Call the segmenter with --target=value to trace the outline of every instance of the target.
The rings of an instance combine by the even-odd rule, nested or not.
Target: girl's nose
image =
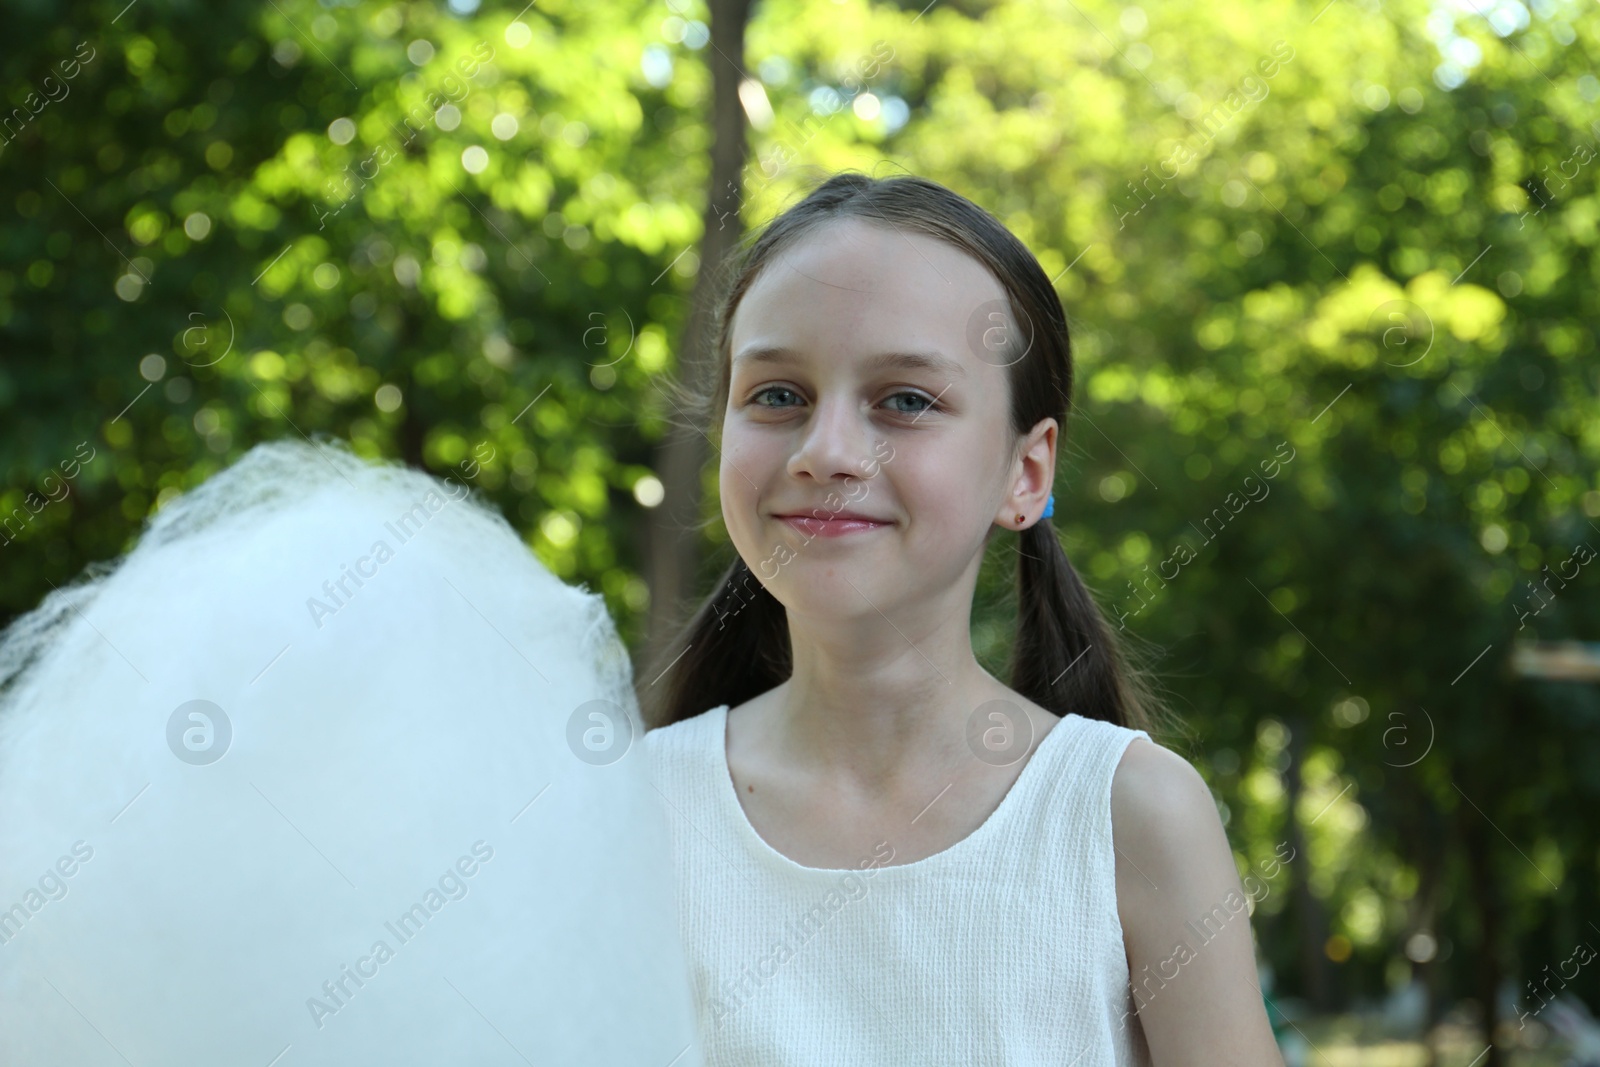
[[[853,397],[836,396],[821,400],[812,408],[789,464],[789,474],[794,475],[807,474],[820,483],[827,483],[844,474],[864,478],[870,474],[875,434],[869,415]]]

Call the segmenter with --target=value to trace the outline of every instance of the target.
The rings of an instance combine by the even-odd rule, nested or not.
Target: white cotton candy
[[[678,934],[664,811],[651,783],[627,657],[599,595],[564,585],[542,566],[498,513],[469,494],[465,483],[359,458],[335,442],[265,444],[161,510],[127,558],[53,594],[0,637],[0,1012],[0,1064],[31,1065],[562,1064],[699,1067],[687,973]]]

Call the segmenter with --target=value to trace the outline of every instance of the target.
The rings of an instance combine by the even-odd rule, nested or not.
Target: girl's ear
[[[1011,474],[1011,491],[1003,501],[996,522],[1009,528],[1024,529],[1040,517],[1053,490],[1058,424],[1054,418],[1048,417],[1039,422],[1022,443]]]

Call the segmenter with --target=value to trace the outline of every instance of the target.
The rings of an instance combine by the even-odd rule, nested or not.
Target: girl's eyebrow
[[[868,368],[874,370],[891,367],[908,369],[936,371],[954,378],[965,378],[967,373],[963,364],[937,353],[906,351],[891,351],[874,354],[861,360]],[[796,351],[782,346],[755,346],[746,349],[734,357],[733,363],[767,363],[778,364],[798,361],[800,357]]]

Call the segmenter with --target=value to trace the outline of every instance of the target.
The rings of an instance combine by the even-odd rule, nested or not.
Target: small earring
[[[1054,497],[1052,493],[1049,497],[1041,518],[1049,518],[1053,515],[1054,507]],[[1019,525],[1025,521],[1025,515],[1018,513],[1015,520]]]

